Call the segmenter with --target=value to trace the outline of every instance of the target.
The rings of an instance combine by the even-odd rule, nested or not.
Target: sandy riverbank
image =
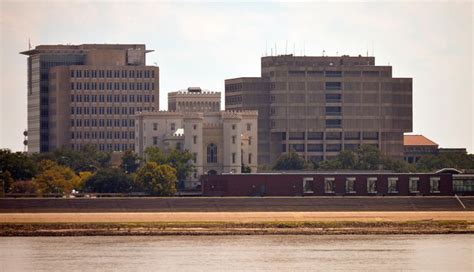
[[[474,233],[474,212],[226,212],[192,213],[185,212],[181,213],[18,213],[0,214],[0,236],[70,236],[93,235],[231,235],[274,234],[436,234],[459,233]]]

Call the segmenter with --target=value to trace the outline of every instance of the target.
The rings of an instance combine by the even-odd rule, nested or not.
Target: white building
[[[199,177],[203,174],[240,173],[242,165],[249,166],[252,172],[257,172],[257,123],[258,111],[205,111],[215,109],[215,103],[220,101],[220,93],[197,93],[189,94],[189,92],[177,92],[169,94],[187,96],[187,101],[178,101],[187,107],[181,111],[161,111],[137,113],[135,117],[135,152],[143,157],[146,147],[156,146],[165,151],[172,149],[189,150],[194,156],[195,173],[191,175],[185,185],[186,188],[195,188],[198,184]],[[201,99],[206,96],[213,96],[212,100]]]

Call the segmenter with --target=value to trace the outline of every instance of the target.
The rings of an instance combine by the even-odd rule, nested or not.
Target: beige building
[[[215,92],[204,90],[198,87],[190,87],[187,89],[181,90],[174,92],[168,92],[168,111],[185,111],[200,112],[213,111],[213,112],[221,110],[221,97],[220,92]]]
[[[81,45],[41,45],[31,50],[20,53],[28,56],[28,152],[46,152],[62,146],[79,149],[86,144],[91,144],[104,151],[121,151],[134,148],[134,120],[133,116],[136,111],[153,110],[158,109],[159,101],[159,68],[155,66],[146,66],[145,55],[153,50],[147,50],[143,44],[85,44]]]
[[[332,158],[343,150],[354,149],[363,144],[376,145],[384,154],[402,159],[404,154],[403,133],[412,131],[412,78],[393,78],[391,66],[376,66],[374,57],[351,56],[331,57],[313,57],[286,55],[261,57],[261,77],[248,77],[229,79],[225,81],[225,110],[258,110],[259,116],[258,145],[259,155],[257,163],[271,165],[280,155],[293,150],[306,159],[318,161]]]
[[[196,172],[191,175],[190,180],[185,184],[186,188],[195,188],[198,184],[199,177],[203,174],[240,173],[242,165],[249,166],[252,172],[257,172],[257,119],[258,115],[257,111],[221,111],[215,107],[220,100],[220,93],[213,93],[207,92],[190,94],[184,90],[176,93],[170,93],[169,96],[174,96],[179,102],[183,97],[186,108],[178,106],[181,111],[165,111],[141,112],[136,114],[135,143],[135,151],[139,156],[144,156],[144,152],[147,147],[156,146],[165,151],[172,149],[187,150],[192,153],[194,157],[193,162]],[[212,95],[213,99],[208,100],[200,98]],[[208,109],[209,107],[217,109],[213,111]],[[189,108],[191,104],[193,108]]]

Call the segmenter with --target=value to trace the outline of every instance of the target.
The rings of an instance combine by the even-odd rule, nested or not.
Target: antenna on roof
[[[368,50],[369,52],[368,47],[368,41],[366,44],[366,55],[368,58]]]
[[[28,39],[28,48],[30,51],[31,47],[31,42],[29,37]]]
[[[266,39],[265,48],[265,56],[268,56],[267,44],[267,40]]]

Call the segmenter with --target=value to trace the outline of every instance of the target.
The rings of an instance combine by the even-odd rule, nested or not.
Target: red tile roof
[[[404,135],[404,145],[407,146],[438,146],[438,144],[434,142],[422,135]]]

